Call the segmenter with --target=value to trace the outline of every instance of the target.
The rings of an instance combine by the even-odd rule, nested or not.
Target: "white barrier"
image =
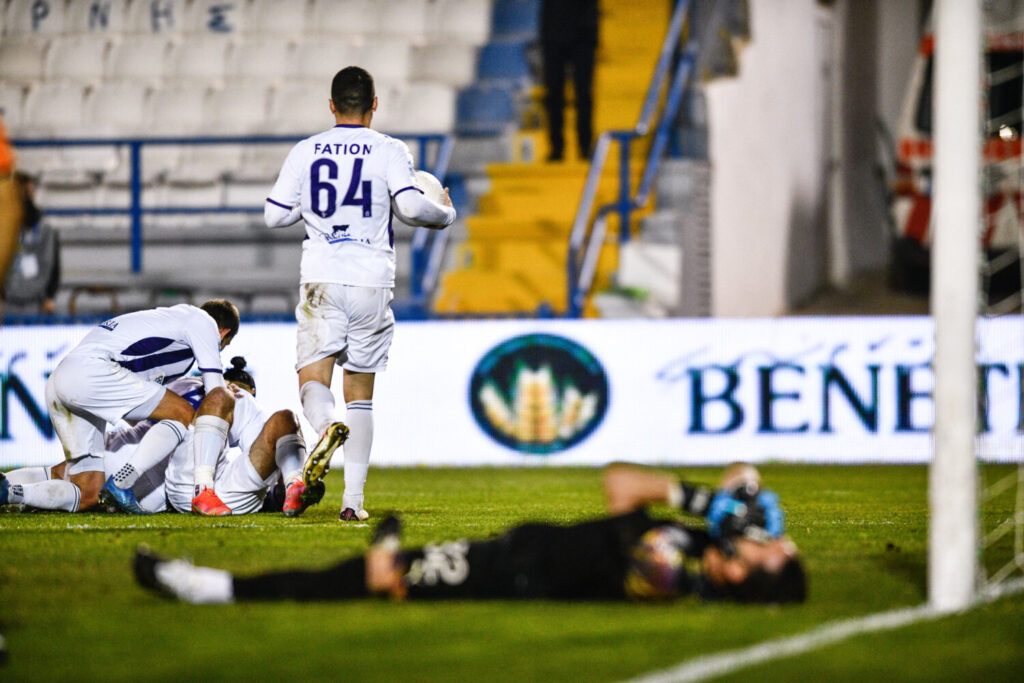
[[[931,452],[933,327],[929,318],[786,318],[758,320],[578,321],[549,320],[399,323],[388,370],[378,376],[374,404],[375,426],[373,465],[595,465],[620,460],[657,464],[722,464],[733,460],[856,463],[926,463]],[[88,327],[7,327],[0,331],[0,467],[59,462],[63,455],[46,418],[43,396],[45,377]],[[1017,320],[980,321],[978,362],[989,396],[983,422],[986,460],[1019,460],[1024,447],[1021,428],[1024,328]],[[247,324],[223,355],[225,363],[234,355],[245,355],[258,385],[258,400],[269,409],[300,408],[294,370],[294,324]],[[306,424],[308,444],[316,441]],[[339,376],[335,383],[341,407]]]

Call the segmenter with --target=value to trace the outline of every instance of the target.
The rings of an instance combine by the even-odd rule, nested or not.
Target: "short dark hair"
[[[751,571],[743,582],[719,586],[726,597],[740,602],[771,603],[781,604],[788,603],[800,603],[805,601],[807,592],[806,574],[799,557],[789,557],[778,572],[769,572],[762,568]]]
[[[357,66],[348,66],[338,72],[333,79],[331,89],[331,97],[337,112],[344,116],[361,116],[372,107],[375,94],[373,78],[367,71]]]
[[[253,394],[255,394],[256,385],[253,377],[249,372],[245,370],[246,362],[245,358],[241,356],[236,356],[231,359],[232,367],[225,370],[223,376],[226,381],[244,385],[252,390]]]
[[[237,307],[232,303],[225,299],[213,299],[202,304],[200,308],[212,317],[215,321],[219,329],[224,329],[228,330],[228,338],[234,337],[237,333],[240,325],[240,317]]]

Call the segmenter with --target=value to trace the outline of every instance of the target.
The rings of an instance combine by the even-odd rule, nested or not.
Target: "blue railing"
[[[13,139],[14,148],[107,146],[128,148],[130,169],[129,184],[129,203],[127,207],[75,207],[47,208],[46,213],[52,215],[128,215],[130,219],[130,237],[131,269],[134,274],[143,272],[143,249],[144,245],[143,216],[166,214],[215,214],[219,213],[262,214],[264,206],[174,207],[142,207],[142,151],[144,146],[295,143],[306,135],[283,135],[279,136],[222,137],[77,138],[71,139]],[[446,232],[417,228],[414,233],[412,244],[412,276],[411,290],[414,298],[425,300],[433,294],[446,240]],[[417,143],[419,164],[444,182],[454,143],[453,136],[444,134],[404,134],[396,136]]]
[[[592,286],[605,236],[608,215],[616,211],[620,216],[620,242],[630,239],[630,221],[632,212],[646,205],[681,100],[695,64],[695,40],[688,41],[688,46],[673,67],[672,62],[678,51],[684,27],[690,12],[691,0],[679,0],[675,6],[667,33],[663,41],[656,68],[648,89],[638,121],[633,129],[607,131],[601,134],[595,144],[587,179],[570,235],[567,268],[568,297],[567,316],[578,317],[582,314],[586,299]],[[647,135],[651,130],[653,120],[659,108],[661,91],[671,75],[669,91],[655,127],[655,133],[636,194],[630,197],[631,155],[631,142]],[[615,202],[599,207],[591,220],[599,184],[613,141],[619,144],[619,194]]]

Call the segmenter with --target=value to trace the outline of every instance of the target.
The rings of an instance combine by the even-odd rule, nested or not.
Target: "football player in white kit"
[[[291,410],[281,410],[269,415],[255,402],[255,383],[249,373],[244,371],[244,358],[232,359],[233,366],[223,373],[235,399],[228,412],[220,415],[231,423],[226,445],[239,451],[232,457],[225,448],[217,454],[216,490],[231,514],[246,514],[268,509],[282,512],[289,517],[299,516],[310,504],[318,502],[324,491],[322,483],[303,497],[302,466],[306,454],[297,418]],[[192,506],[194,458],[193,443],[195,426],[187,430],[186,437],[164,461],[141,476],[132,487],[142,513],[163,512],[170,506],[175,511],[188,513]],[[37,508],[46,506],[45,490],[25,498],[25,486],[32,483],[65,479],[66,463],[50,468],[36,467],[17,470],[0,475],[0,505],[25,504]],[[154,425],[146,420],[131,427],[108,432],[105,436],[106,472],[115,473],[131,456],[126,455]],[[204,394],[203,381],[196,377],[183,377],[170,382],[166,388],[198,408]],[[267,494],[281,476],[286,490],[284,501],[271,506],[263,505]]]
[[[227,300],[211,300],[198,307],[185,304],[125,314],[103,322],[89,333],[60,362],[46,382],[46,404],[67,460],[66,480],[45,483],[63,488],[52,497],[52,509],[74,511],[88,509],[97,503],[105,481],[103,458],[105,429],[121,420],[151,420],[156,423],[144,436],[128,464],[106,483],[119,492],[128,491],[142,474],[172,452],[184,438],[187,426],[192,422],[194,411],[188,401],[164,388],[163,384],[186,374],[197,362],[207,392],[224,385],[219,351],[236,335],[240,323],[237,308]],[[213,471],[207,474],[212,488]]]
[[[395,277],[395,258],[391,207],[392,197],[403,215],[439,229],[452,224],[456,215],[446,190],[443,204],[427,199],[417,185],[412,158],[406,143],[369,129],[378,102],[370,73],[351,65],[338,72],[333,79],[329,107],[337,123],[333,128],[298,142],[289,153],[265,206],[265,222],[271,228],[288,226],[303,218],[306,231],[300,267],[300,302],[297,308],[297,370],[302,411],[321,438],[307,458],[303,476],[306,487],[320,482],[329,465],[331,455],[343,442],[345,488],[340,518],[346,521],[367,519],[363,496],[373,436],[372,402],[375,373],[385,370],[395,319],[390,307]],[[335,364],[343,367],[343,391],[347,425],[337,420],[335,401],[330,389]]]
[[[234,516],[260,512],[269,489],[273,488],[280,476],[288,487],[283,508],[284,515],[291,517],[300,515],[308,505],[319,501],[324,491],[322,483],[313,492],[302,484],[302,468],[306,453],[297,416],[290,410],[279,410],[270,415],[261,408],[254,398],[255,387],[232,381],[231,386],[239,386],[229,413],[222,415],[230,424],[226,445],[241,451],[236,457],[230,459],[226,448],[218,453],[215,488],[219,497]],[[193,428],[172,455],[167,466],[164,484],[168,504],[176,511],[185,513],[192,511],[193,477],[195,451],[191,442],[195,434]],[[202,389],[195,378],[188,378],[198,389]]]

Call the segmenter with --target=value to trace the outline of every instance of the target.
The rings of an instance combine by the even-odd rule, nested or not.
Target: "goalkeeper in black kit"
[[[400,519],[391,515],[377,526],[366,554],[323,570],[274,572],[251,577],[234,577],[228,571],[194,566],[183,560],[162,558],[144,547],[136,552],[135,571],[138,582],[167,596],[194,603],[221,603],[261,600],[343,600],[378,596],[414,600],[478,599],[625,600],[665,600],[691,595],[710,600],[767,603],[802,602],[806,596],[806,576],[795,544],[784,535],[784,516],[775,493],[762,489],[758,470],[744,463],[728,467],[717,489],[686,483],[651,469],[618,464],[607,467],[603,481],[610,516],[567,526],[539,523],[520,525],[489,541],[458,541],[408,550],[400,549]],[[651,503],[664,503],[705,520],[702,527],[686,525],[677,520],[649,516],[646,505]]]

